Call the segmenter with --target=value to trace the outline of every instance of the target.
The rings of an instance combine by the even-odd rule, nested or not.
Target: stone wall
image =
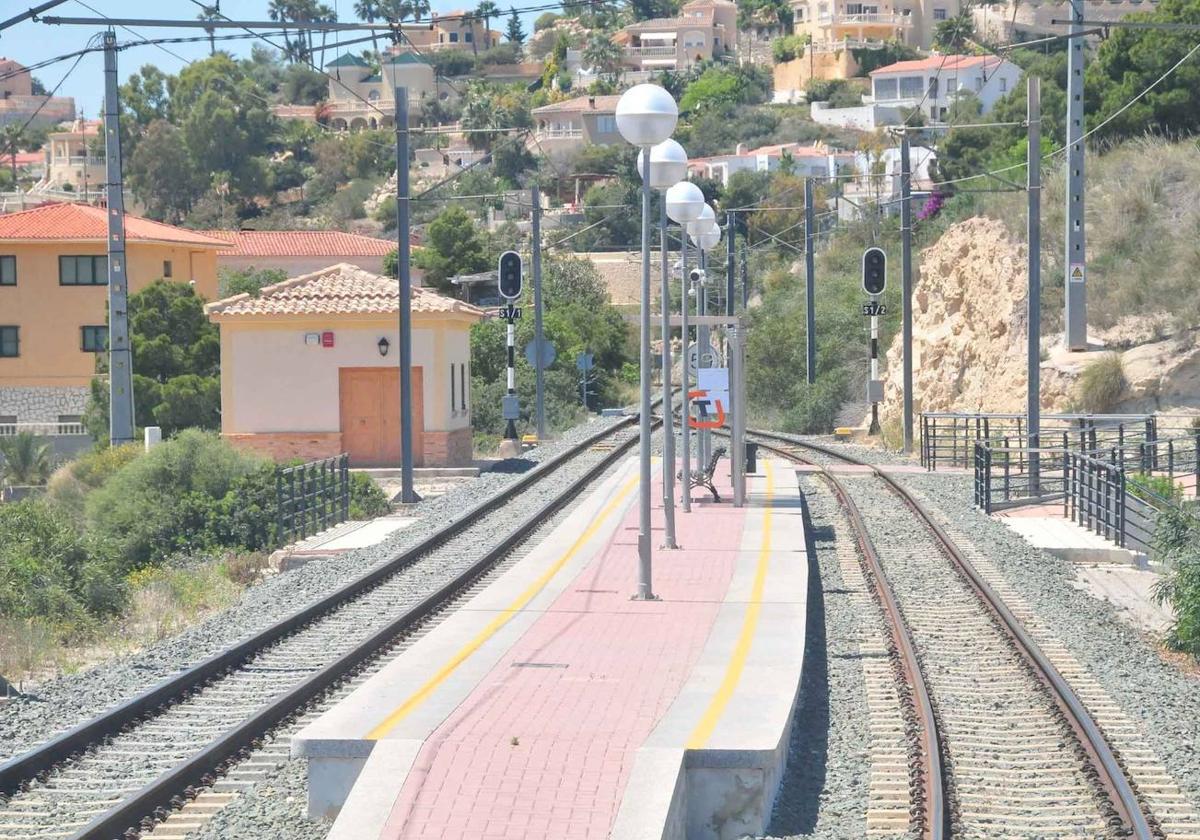
[[[336,456],[342,452],[341,432],[273,432],[271,433],[227,433],[222,436],[234,447],[268,457],[277,462],[284,462],[296,459],[308,461]]]
[[[469,466],[473,459],[473,429],[468,427],[447,432],[427,431],[423,432],[423,444],[424,454],[423,465],[427,467],[442,466]]]
[[[74,386],[55,387],[51,386],[0,386],[0,416],[16,416],[18,423],[56,423],[61,415],[82,415],[85,409],[89,391],[88,387]]]

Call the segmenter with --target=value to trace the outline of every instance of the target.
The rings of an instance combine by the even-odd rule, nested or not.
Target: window
[[[60,285],[107,285],[107,257],[103,255],[87,255],[85,256],[59,256],[60,280]]]
[[[465,367],[465,363],[460,363],[459,367],[460,403],[461,409],[465,412],[467,409],[467,376]]]
[[[863,14],[863,7],[861,3],[847,3],[845,7],[845,14],[850,15],[859,15]]]
[[[924,86],[922,77],[902,77],[899,81],[899,97],[903,99],[908,98],[921,98]]]
[[[451,408],[452,414],[457,411],[456,404],[456,389],[455,376],[456,372],[454,363],[450,363],[450,386]]]
[[[17,433],[17,415],[0,415],[0,436],[11,436]]]
[[[976,92],[981,92],[984,84],[984,80],[981,76],[977,76],[974,80],[974,84]]]
[[[999,92],[1006,92],[1008,88],[1007,85],[1007,78],[1003,77],[999,77]]]
[[[938,95],[938,77],[929,77],[929,80],[927,94],[928,98],[933,99],[937,99]]]
[[[58,415],[57,427],[57,433],[61,435],[83,434],[81,415]]]
[[[81,329],[81,350],[84,352],[104,352],[107,348],[107,326],[83,326]]]
[[[609,134],[616,133],[617,129],[615,115],[602,115],[597,118],[597,132],[601,134]]]
[[[473,33],[469,31],[464,34],[464,41],[467,43],[471,43],[473,40]]]
[[[15,256],[7,255],[5,256],[0,256],[0,286],[16,286],[16,260]]]
[[[450,43],[457,43],[459,39],[458,38],[458,33],[452,31],[449,35]]]
[[[943,21],[947,20],[947,10],[944,8],[934,8],[933,13],[933,19],[936,21]]]
[[[19,356],[19,326],[0,326],[0,358],[14,358]]]
[[[878,101],[885,101],[897,99],[897,80],[894,78],[876,78],[874,81],[874,98]]]
[[[164,260],[163,263],[162,278],[171,278],[173,275],[173,268],[172,261],[168,260]]]

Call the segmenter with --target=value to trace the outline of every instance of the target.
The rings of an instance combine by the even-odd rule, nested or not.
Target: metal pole
[[[912,242],[910,149],[907,132],[901,132],[901,213],[902,261],[903,405],[903,453],[911,453],[913,442],[913,368],[912,279],[911,252]]]
[[[699,264],[704,276],[697,293],[697,316],[707,315],[707,252],[698,246]],[[704,357],[708,354],[711,342],[710,329],[706,324],[697,326],[697,378],[700,369],[708,366]],[[708,448],[709,442],[709,433],[707,429],[700,429],[698,435],[698,465],[702,470],[707,463],[709,456]]]
[[[1027,384],[1027,432],[1028,436],[1030,484],[1034,496],[1040,495],[1040,459],[1038,451],[1040,438],[1040,298],[1041,290],[1040,267],[1040,78],[1028,77],[1027,84],[1028,152],[1027,156],[1028,234],[1028,303]]]
[[[815,295],[814,282],[815,270],[814,247],[815,233],[814,226],[812,177],[806,177],[804,185],[804,207],[806,302],[806,372],[808,385],[815,383],[815,376],[817,356],[815,333]]]
[[[878,315],[872,314],[870,320],[870,382],[874,383],[879,381],[878,354],[879,339],[878,322]],[[868,433],[873,435],[880,432],[878,416],[878,403],[873,393],[871,399],[871,418]],[[871,299],[872,303],[878,303],[878,296],[872,294]]]
[[[741,263],[742,307],[743,312],[747,311],[749,298],[748,256],[748,249],[747,244],[744,240],[741,251]]]
[[[672,366],[670,316],[669,307],[670,303],[668,225],[665,196],[660,196],[660,228],[661,282],[660,297],[662,349],[661,354],[662,379],[663,451],[663,505],[665,521],[664,549],[678,548],[675,527],[674,491],[675,457],[672,405]]]
[[[506,317],[506,393],[511,397],[516,395],[515,382],[515,319],[511,317]],[[505,440],[514,440],[518,438],[514,419],[510,418],[506,422]]]
[[[731,453],[730,458],[732,470],[733,501],[734,507],[743,507],[745,503],[746,471],[745,456],[745,429],[746,425],[743,382],[745,374],[742,327],[732,323],[729,328],[729,342],[730,396],[732,404],[731,433]]]
[[[728,211],[727,216],[727,248],[726,271],[726,315],[730,316],[734,315],[735,307],[735,240],[736,236],[735,215],[734,211]]]
[[[394,87],[395,108],[397,189],[399,313],[400,414],[402,501],[407,504],[419,501],[413,486],[412,378],[411,373],[412,364],[410,242],[408,94],[406,87]]]
[[[681,225],[681,258],[682,292],[681,315],[682,354],[681,375],[682,404],[681,417],[681,445],[682,451],[681,478],[681,507],[684,512],[690,512],[691,470],[690,407],[690,358],[691,339],[688,318],[690,304],[689,295],[691,284],[688,265],[688,251],[686,225]]]
[[[1068,104],[1066,138],[1068,151],[1066,159],[1067,173],[1066,251],[1064,263],[1066,274],[1065,283],[1065,343],[1068,350],[1085,350],[1087,346],[1086,323],[1086,258],[1084,218],[1084,148],[1080,139],[1084,132],[1084,60],[1083,17],[1084,0],[1070,0],[1072,10],[1071,23],[1068,33],[1068,77],[1067,96]]]
[[[646,146],[643,153],[642,192],[642,226],[641,235],[642,257],[640,324],[639,479],[638,585],[634,598],[641,600],[654,599],[651,581],[652,571],[651,526],[651,423],[650,412],[651,394],[650,371],[650,221],[651,205],[650,182],[650,147]]]
[[[535,393],[536,431],[539,444],[546,439],[544,391],[543,339],[543,319],[541,249],[541,221],[540,190],[538,185],[534,184],[531,189],[532,212],[531,225],[535,348]]]
[[[105,87],[104,114],[107,192],[108,316],[110,427],[110,442],[114,445],[132,442],[134,438],[134,405],[128,313],[128,282],[125,242],[122,170],[119,121],[119,93],[117,73],[116,33],[110,30],[103,34]]]

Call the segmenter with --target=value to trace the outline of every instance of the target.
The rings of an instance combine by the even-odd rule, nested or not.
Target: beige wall
[[[80,327],[106,324],[107,286],[60,286],[58,259],[60,255],[103,255],[106,247],[101,242],[72,244],[60,243],[12,245],[0,241],[0,255],[16,255],[17,286],[0,286],[0,324],[20,326],[20,357],[0,359],[0,386],[86,386],[94,374],[95,353],[80,350]],[[141,243],[127,244],[129,290],[136,292],[163,276],[163,260],[172,261],[173,282],[195,281],[197,293],[209,300],[215,299],[217,287],[215,251],[195,251],[186,247]]]
[[[398,363],[398,329],[393,319],[355,319],[334,317],[321,320],[304,318],[271,321],[221,322],[222,431],[226,434],[289,432],[331,432],[340,430],[339,367],[395,367]],[[468,410],[450,413],[449,364],[466,364],[469,382],[469,320],[424,317],[414,312],[412,344],[414,366],[422,368],[425,432],[451,431],[470,427],[470,396],[468,392]],[[334,331],[334,348],[305,345],[305,333]],[[387,357],[379,356],[378,340],[387,336],[391,346]]]
[[[805,56],[792,61],[776,64],[774,68],[774,85],[775,101],[790,101],[802,91],[806,90],[811,79],[825,80],[850,78],[859,72],[859,66],[850,50],[840,50],[835,52],[806,52]]]

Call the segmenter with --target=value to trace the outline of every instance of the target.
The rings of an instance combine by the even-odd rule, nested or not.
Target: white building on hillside
[[[835,175],[844,168],[853,164],[854,153],[832,149],[824,144],[806,145],[795,143],[783,143],[747,150],[744,144],[739,144],[734,153],[695,159],[688,162],[691,175],[715,179],[727,186],[731,176],[738,172],[774,172],[788,166],[793,174],[800,176],[826,177]]]

